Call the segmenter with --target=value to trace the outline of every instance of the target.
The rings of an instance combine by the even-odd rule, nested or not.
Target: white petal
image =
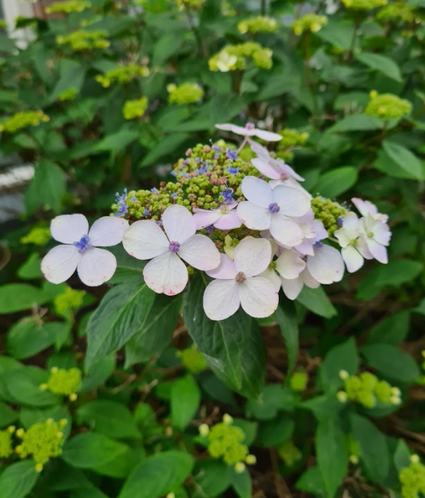
[[[307,267],[312,277],[320,283],[325,284],[330,284],[334,282],[338,282],[342,279],[344,272],[344,264],[340,252],[336,249],[327,245],[323,245],[320,247],[315,247],[315,256],[308,256],[307,261]]]
[[[81,281],[88,286],[93,287],[101,285],[111,279],[115,272],[117,264],[115,256],[107,250],[95,248],[92,248],[85,251],[82,255],[82,257],[78,265],[78,274]]]
[[[282,139],[282,135],[272,132],[255,128],[254,129],[254,133],[253,135],[263,140],[272,142],[279,141]]]
[[[372,203],[369,201],[365,201],[359,198],[352,198],[351,200],[358,210],[362,215],[362,216],[366,216],[369,214],[373,216],[377,215],[378,214],[378,210],[376,206]]]
[[[179,256],[191,266],[198,269],[206,271],[207,270],[212,270],[218,267],[220,263],[220,254],[214,242],[205,235],[195,234],[182,244],[178,252]]]
[[[304,236],[302,231],[298,224],[283,215],[277,213],[272,215],[271,219],[270,232],[277,242],[285,246],[292,247],[297,246],[303,242]]]
[[[198,209],[193,216],[193,218],[195,221],[197,230],[200,230],[204,228],[213,224],[220,219],[221,213],[217,211],[209,210]]]
[[[305,255],[314,255],[314,246],[315,242],[314,239],[309,239],[305,238],[302,243],[294,247],[300,254]]]
[[[297,278],[304,269],[306,265],[305,261],[301,259],[299,255],[296,251],[292,250],[284,250],[279,257],[276,262],[276,268],[280,275],[284,278],[289,279],[293,279]]]
[[[261,158],[255,158],[251,160],[251,161],[254,166],[260,173],[268,178],[273,179],[275,180],[280,179],[281,175],[279,171],[276,170],[273,166],[269,164],[269,162]]]
[[[356,236],[354,239],[352,233],[347,230],[343,228],[340,229],[335,231],[334,234],[335,236],[338,240],[339,245],[343,248],[349,246],[352,241],[356,239]]]
[[[320,287],[320,283],[315,279],[313,278],[308,270],[307,266],[304,271],[300,274],[300,277],[305,285],[310,288],[314,289]]]
[[[251,139],[248,140],[248,141],[252,151],[258,156],[263,159],[267,161],[271,158],[268,149],[257,142]]]
[[[388,258],[387,251],[386,247],[380,244],[373,239],[367,239],[366,242],[368,249],[375,259],[381,263],[386,264],[388,263]]]
[[[261,277],[268,279],[274,286],[276,292],[279,292],[281,285],[281,280],[279,276],[276,272],[276,271],[269,267],[263,272],[258,276]]]
[[[350,245],[341,250],[342,256],[347,268],[348,272],[353,273],[359,270],[363,266],[364,260],[363,256],[356,250],[356,248]]]
[[[353,212],[349,212],[343,219],[343,229],[344,229],[353,233],[353,234],[357,234],[357,233],[359,229],[359,219],[357,215]]]
[[[373,255],[372,255],[367,246],[366,239],[364,236],[360,236],[357,240],[356,248],[363,257],[364,258],[370,260],[374,259]]]
[[[278,303],[278,295],[272,282],[265,278],[261,277],[250,277],[242,284],[240,284],[240,299],[243,310],[249,315],[255,318],[264,318],[270,316],[277,309]]]
[[[246,176],[242,181],[241,185],[241,189],[244,196],[247,200],[259,206],[266,208],[273,202],[272,190],[269,184],[263,180],[256,177],[250,176]]]
[[[220,264],[217,268],[206,272],[209,276],[215,279],[234,279],[237,273],[234,261],[226,254],[221,253],[220,256],[221,259]]]
[[[219,219],[215,222],[214,226],[221,230],[230,230],[240,228],[242,224],[242,220],[240,219],[238,214],[236,210],[232,210],[227,214],[221,215]]]
[[[289,280],[282,278],[281,277],[282,288],[284,293],[287,298],[291,300],[295,300],[297,298],[301,291],[304,285],[303,280],[301,277],[297,277],[299,278]]]
[[[128,221],[122,218],[105,216],[95,221],[89,232],[89,241],[91,245],[98,247],[105,247],[117,245],[122,242],[124,232],[129,227]]]
[[[205,290],[203,298],[203,305],[205,313],[210,320],[223,320],[235,314],[240,305],[239,289],[240,287],[233,278],[232,280],[215,280],[210,283]]]
[[[251,229],[258,230],[266,230],[270,228],[271,218],[272,218],[271,213],[268,209],[248,201],[243,201],[238,205],[237,212],[239,217],[246,226]]]
[[[170,241],[178,242],[181,244],[187,240],[190,237],[196,233],[196,223],[192,215],[188,209],[183,206],[177,204],[169,207],[165,210],[162,216],[162,222],[166,233]]]
[[[388,245],[391,238],[391,232],[387,224],[383,223],[380,221],[376,221],[373,227],[372,231],[374,235],[374,240],[375,240],[380,244],[386,246]]]
[[[160,255],[168,251],[169,241],[161,228],[152,220],[141,220],[134,223],[126,230],[123,236],[123,245],[126,251],[132,256],[138,259],[143,260],[150,259]]]
[[[186,266],[176,254],[168,251],[166,253],[156,257],[149,262],[145,267],[143,271],[144,278],[147,286],[157,293],[163,293],[170,296],[181,293],[184,289],[188,280],[188,272]]]
[[[81,255],[76,247],[72,245],[58,245],[49,251],[43,259],[41,263],[41,269],[46,279],[50,282],[57,284],[61,283],[69,279],[75,271],[81,258]]]
[[[305,215],[311,209],[311,203],[309,198],[299,189],[294,188],[281,185],[277,185],[272,191],[273,202],[275,202],[279,205],[281,214],[297,217]]]
[[[267,269],[270,263],[272,256],[272,248],[270,242],[266,239],[247,238],[241,241],[235,249],[234,252],[234,261],[237,272],[243,272],[247,278],[258,275]]]
[[[230,131],[239,135],[244,136],[253,136],[254,132],[253,129],[249,129],[244,127],[239,126],[228,123],[224,123],[226,124],[217,124],[214,126],[218,129],[225,131]]]
[[[51,222],[50,226],[52,237],[56,240],[65,244],[73,244],[73,242],[78,242],[83,236],[88,234],[89,226],[86,217],[81,214],[74,214],[70,215],[62,215],[54,218]]]

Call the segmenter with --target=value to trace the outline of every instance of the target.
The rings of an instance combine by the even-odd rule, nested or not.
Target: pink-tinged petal
[[[168,251],[169,241],[161,228],[152,220],[141,220],[134,223],[126,230],[123,236],[123,245],[128,254],[140,260],[146,260],[163,254]]]
[[[272,248],[270,242],[266,239],[248,238],[241,241],[235,249],[234,252],[234,261],[237,272],[243,272],[246,277],[252,277],[258,275],[267,269],[270,263],[272,256]]]
[[[221,216],[220,212],[216,211],[201,210],[197,210],[193,216],[196,224],[196,229],[199,230],[214,224],[218,220],[219,220]]]
[[[57,284],[61,283],[69,279],[75,271],[81,258],[81,255],[76,247],[72,245],[58,245],[49,251],[43,259],[41,263],[41,270],[47,280],[52,283]]]
[[[315,242],[314,239],[309,239],[305,238],[302,243],[294,247],[300,254],[305,255],[314,255],[314,246]]]
[[[276,292],[279,292],[281,285],[281,280],[279,276],[276,272],[276,271],[269,267],[264,272],[259,275],[259,277],[265,278],[270,281],[273,285],[275,289]]]
[[[220,219],[213,225],[220,230],[230,230],[240,228],[242,224],[242,221],[239,216],[236,210],[232,210],[227,214],[221,215]]]
[[[116,271],[117,263],[115,256],[107,250],[95,248],[92,248],[85,251],[82,255],[82,257],[78,265],[78,274],[81,281],[86,285],[92,287],[99,286],[111,279],[115,272]]]
[[[279,141],[283,138],[282,137],[281,135],[276,133],[267,131],[256,128],[254,128],[254,132],[253,135],[256,136],[261,139],[266,141],[273,142]]]
[[[228,318],[236,313],[240,305],[240,287],[233,278],[232,280],[215,280],[210,283],[205,290],[203,298],[203,305],[205,313],[210,320],[220,321]]]
[[[162,222],[166,233],[170,241],[174,241],[182,244],[193,235],[196,233],[196,223],[192,215],[188,209],[183,206],[177,204],[169,207],[165,210],[162,216]]]
[[[299,217],[304,215],[311,209],[311,203],[309,197],[303,193],[300,189],[289,187],[283,185],[279,185],[274,188],[272,193],[273,201],[279,205],[281,214],[288,216]]]
[[[268,209],[248,201],[243,201],[238,205],[237,212],[239,217],[246,226],[251,229],[258,230],[266,230],[270,228],[271,218],[272,218],[271,213]]]
[[[255,158],[251,160],[251,161],[254,166],[260,173],[268,178],[275,180],[277,180],[281,178],[281,173],[274,168],[274,167],[270,165],[268,161],[267,161],[262,158]]]
[[[273,215],[271,220],[270,231],[274,239],[279,243],[283,245],[288,247],[292,247],[297,246],[303,242],[304,236],[302,231],[298,224],[281,214],[279,213]]]
[[[307,267],[312,277],[320,283],[325,284],[330,284],[334,282],[338,282],[342,279],[344,272],[344,263],[340,252],[336,249],[327,245],[323,245],[320,247],[315,247],[315,256],[308,256],[307,261]]]
[[[377,207],[369,201],[365,201],[359,198],[352,198],[351,200],[358,210],[362,215],[362,216],[366,216],[370,213],[373,217],[374,216],[379,213],[378,212]]]
[[[214,242],[205,235],[195,234],[182,244],[178,252],[179,256],[191,266],[204,271],[216,269],[220,264],[220,254]]]
[[[163,293],[170,296],[181,293],[184,289],[188,281],[188,272],[186,266],[178,256],[174,253],[167,251],[166,253],[156,257],[149,262],[145,267],[143,271],[144,278],[146,285],[156,293]]]
[[[388,263],[388,258],[387,251],[386,247],[380,244],[374,240],[372,239],[367,239],[366,242],[368,249],[375,259],[381,263],[386,264]]]
[[[374,235],[374,240],[375,240],[379,243],[385,246],[389,245],[389,244],[391,237],[391,232],[387,224],[383,223],[380,221],[376,221],[373,227],[372,231]]]
[[[218,267],[212,270],[206,272],[209,277],[216,279],[234,279],[237,273],[234,261],[226,254],[220,253],[220,263]]]
[[[277,308],[279,299],[275,287],[272,282],[265,278],[256,276],[249,278],[242,284],[240,284],[240,299],[243,310],[249,315],[255,318],[264,318],[272,315]]]
[[[89,232],[89,241],[91,245],[98,247],[103,247],[114,246],[122,242],[123,236],[124,233],[129,226],[128,221],[122,218],[105,216],[95,221]]]
[[[295,171],[293,168],[282,161],[275,161],[279,163],[279,164],[282,171],[288,176],[298,181],[305,181],[305,178],[301,176],[297,173]]]
[[[293,250],[284,250],[276,261],[276,269],[282,277],[289,280],[297,278],[306,266],[305,260],[302,260],[297,252]]]
[[[273,202],[272,190],[269,184],[263,180],[256,177],[251,176],[247,176],[242,180],[241,189],[243,194],[246,199],[259,206],[266,208]]]
[[[248,141],[252,151],[259,157],[267,161],[271,158],[268,149],[257,142],[251,139],[248,140]]]
[[[78,242],[83,236],[88,234],[89,228],[88,222],[85,216],[81,214],[73,214],[71,215],[62,215],[54,218],[51,222],[50,226],[52,237],[59,242],[66,244],[73,244],[73,242]]]
[[[341,250],[342,257],[346,265],[348,272],[353,273],[357,271],[362,267],[364,263],[364,259],[362,255],[356,250],[356,248],[350,245]]]
[[[363,236],[361,236],[357,239],[356,244],[356,248],[359,252],[365,259],[370,260],[374,259],[373,255],[370,252],[367,246],[366,238]]]
[[[295,300],[298,296],[300,293],[302,289],[304,284],[302,279],[303,278],[299,277],[298,278],[289,280],[282,278],[281,277],[282,289],[286,297],[291,300]]]
[[[320,287],[320,283],[315,279],[313,278],[308,270],[307,266],[304,271],[300,274],[300,277],[305,285],[310,288],[314,289]]]

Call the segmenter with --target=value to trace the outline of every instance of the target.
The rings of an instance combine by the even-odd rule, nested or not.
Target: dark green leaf
[[[35,462],[32,460],[24,460],[26,461],[17,462],[12,464],[5,469],[0,476],[0,498],[22,498],[28,495],[36,483],[40,475],[40,473],[35,470]]]
[[[385,56],[373,53],[364,52],[356,54],[356,59],[367,66],[371,69],[382,73],[388,77],[401,83],[402,78],[399,66],[391,59]]]
[[[347,371],[350,375],[354,375],[358,371],[359,361],[355,339],[351,338],[343,343],[333,347],[326,355],[325,358],[320,367],[320,379],[322,384],[325,389],[335,390],[339,388],[343,383],[339,375],[341,370]]]
[[[293,369],[297,360],[299,344],[299,335],[297,319],[294,304],[288,300],[286,298],[280,306],[279,306],[274,314],[279,325],[282,336],[285,342],[288,359],[288,365],[287,374],[289,376]]]
[[[336,168],[321,175],[318,182],[315,187],[315,190],[322,196],[330,198],[334,198],[350,189],[357,182],[358,174],[356,167],[344,166],[344,167]]]
[[[27,209],[29,213],[34,213],[40,207],[46,207],[52,209],[55,213],[59,213],[61,209],[62,198],[66,192],[66,178],[64,173],[58,165],[48,160],[42,160],[35,166],[35,174],[30,186],[26,192],[25,200]]]
[[[199,388],[192,376],[188,375],[174,382],[171,391],[171,419],[174,426],[178,429],[183,430],[193,418],[199,407],[201,396]]]
[[[297,299],[298,302],[314,313],[325,318],[330,318],[336,315],[337,311],[330,301],[328,297],[322,287],[316,289],[312,289],[306,286],[305,285]]]
[[[43,304],[49,300],[49,296],[41,289],[27,284],[8,284],[0,286],[0,314],[6,314],[24,310]]]

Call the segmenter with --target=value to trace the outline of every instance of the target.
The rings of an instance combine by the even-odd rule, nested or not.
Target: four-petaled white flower
[[[262,318],[270,316],[276,309],[278,305],[278,294],[271,281],[259,275],[267,269],[272,257],[272,250],[270,242],[265,239],[246,238],[234,249],[234,258],[233,262],[227,255],[222,254],[220,266],[214,270],[206,273],[214,279],[206,288],[203,299],[204,312],[212,320],[223,320],[233,315],[242,306],[243,310],[249,315],[256,318]]]
[[[215,127],[221,130],[225,131],[229,131],[244,137],[250,137],[255,136],[263,140],[268,141],[278,141],[282,139],[282,136],[276,133],[256,128],[252,123],[248,123],[243,127],[235,125],[228,123],[223,124],[216,124]]]
[[[369,201],[364,201],[359,198],[352,198],[351,200],[363,217],[367,217],[367,215],[371,215],[374,220],[381,221],[385,224],[388,220],[388,215],[383,214],[379,213],[377,208],[374,204]]]
[[[360,224],[359,231],[364,237],[367,248],[375,259],[381,263],[385,264],[388,263],[388,258],[386,246],[388,247],[391,236],[391,232],[387,224],[381,221],[374,219],[372,215],[368,214],[367,216],[362,218]]]
[[[86,286],[98,286],[111,279],[116,269],[117,264],[115,256],[111,252],[97,247],[115,246],[122,241],[124,231],[128,228],[128,221],[115,217],[103,217],[95,221],[90,230],[86,217],[81,214],[60,215],[51,221],[51,232],[54,239],[63,244],[55,247],[42,259],[41,269],[48,281],[58,284],[68,280],[77,268],[79,277]]]
[[[223,204],[218,209],[208,210],[197,208],[194,209],[194,217],[196,224],[197,230],[199,230],[212,225],[221,230],[227,230],[236,229],[240,227],[242,223],[235,209],[238,203],[234,202],[229,204]]]
[[[277,185],[274,189],[266,182],[258,178],[251,176],[246,176],[243,180],[241,186],[243,194],[247,200],[239,203],[237,210],[239,216],[243,222],[248,228],[256,230],[269,230],[272,236],[278,243],[288,247],[298,246],[303,240],[304,236],[303,231],[297,223],[289,217],[300,217],[306,214],[310,208],[310,200],[301,190],[283,185]]]
[[[286,288],[291,287],[291,280],[297,280],[306,267],[306,262],[301,257],[298,252],[292,249],[291,250],[283,249],[276,261],[270,265],[266,271],[260,275],[269,279],[274,285],[277,292],[282,287],[286,295]]]
[[[125,231],[123,239],[123,246],[130,255],[141,260],[152,259],[145,267],[143,271],[145,282],[151,289],[158,293],[163,293],[167,295],[174,295],[183,291],[188,281],[188,271],[184,261],[195,268],[206,271],[216,268],[220,263],[220,254],[212,240],[202,234],[196,234],[196,224],[194,218],[186,208],[180,205],[172,205],[165,210],[162,216],[162,222],[165,232],[161,229],[155,221],[151,220],[136,221]]]

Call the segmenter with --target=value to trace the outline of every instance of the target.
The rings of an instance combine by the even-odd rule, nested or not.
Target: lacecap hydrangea
[[[349,272],[355,272],[363,266],[365,260],[375,259],[384,264],[388,262],[387,249],[391,235],[387,222],[389,218],[368,201],[353,197],[352,202],[359,214],[352,210],[350,205],[311,195],[302,185],[304,178],[257,141],[279,142],[282,138],[280,134],[260,129],[249,123],[245,126],[229,124],[216,125],[227,139],[235,135],[242,138],[237,146],[220,140],[209,145],[199,144],[186,152],[186,157],[176,162],[171,173],[174,179],[149,190],[130,190],[118,195],[113,208],[113,216],[100,218],[90,228],[86,218],[79,214],[57,216],[51,223],[52,237],[61,244],[52,249],[42,261],[42,270],[48,280],[54,283],[64,282],[77,270],[82,282],[90,286],[101,285],[113,276],[117,264],[114,254],[102,248],[122,243],[129,256],[147,262],[142,271],[145,284],[155,292],[171,296],[183,292],[191,274],[198,270],[210,277],[203,298],[204,311],[211,320],[223,320],[233,315],[240,307],[249,315],[256,318],[268,317],[277,309],[281,288],[281,299],[296,299],[304,286],[315,288],[341,281],[346,267]],[[252,160],[241,159],[241,151],[250,148]]]

